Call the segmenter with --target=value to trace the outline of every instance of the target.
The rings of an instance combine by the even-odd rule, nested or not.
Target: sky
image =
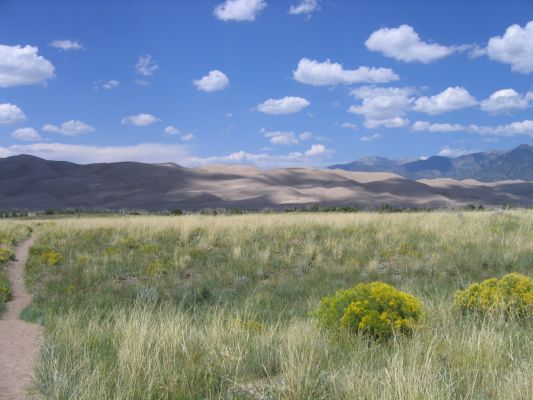
[[[478,151],[508,150],[523,143],[533,144],[533,6],[530,0],[166,0],[66,1],[0,0],[0,158],[25,153],[45,158],[83,163],[120,161],[173,162],[190,167],[217,164],[253,164],[266,168],[288,166],[324,166],[376,155],[397,159],[416,159],[433,155],[456,156]]]

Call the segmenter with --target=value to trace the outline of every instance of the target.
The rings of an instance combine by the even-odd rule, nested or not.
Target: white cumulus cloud
[[[405,24],[395,28],[382,28],[372,33],[365,43],[366,47],[370,50],[380,52],[389,57],[406,62],[414,62],[429,63],[452,54],[460,48],[456,47],[449,47],[433,43],[429,43],[422,40],[412,27]]]
[[[23,112],[18,106],[8,103],[0,104],[0,125],[7,125],[19,123],[27,119]]]
[[[269,99],[264,102],[257,105],[257,110],[263,113],[271,114],[275,115],[296,113],[302,110],[310,105],[310,102],[304,98],[292,96],[288,96],[278,99]]]
[[[434,115],[461,109],[477,105],[477,101],[464,87],[450,87],[438,94],[430,97],[420,97],[415,101],[414,110],[432,115]]]
[[[122,124],[126,124],[138,126],[148,126],[155,123],[159,121],[159,119],[153,115],[151,114],[146,113],[142,113],[140,114],[123,117],[121,121]]]
[[[313,144],[304,154],[305,156],[310,157],[324,156],[333,154],[333,150],[329,149],[325,146],[321,144]]]
[[[263,131],[263,134],[265,137],[270,139],[270,143],[277,145],[296,145],[300,143],[293,132],[276,131],[270,132]]]
[[[402,127],[408,124],[408,120],[404,117],[411,108],[414,100],[412,96],[414,90],[410,88],[382,87],[364,86],[353,90],[349,93],[356,98],[362,100],[361,105],[353,105],[349,107],[348,112],[361,115],[365,117],[365,125],[367,128],[386,127],[395,128]]]
[[[311,14],[319,9],[319,4],[318,0],[300,0],[300,2],[296,5],[291,5],[289,10],[289,14],[296,15],[307,15]]]
[[[525,95],[521,95],[513,89],[503,89],[495,92],[488,98],[480,102],[480,106],[482,110],[492,114],[507,113],[523,110],[529,107],[531,102],[533,102],[533,92],[530,92]]]
[[[0,45],[0,87],[6,87],[44,83],[49,79],[53,78],[55,69],[51,62],[38,54],[38,48],[31,46],[14,46]]]
[[[211,70],[208,74],[197,80],[193,80],[193,84],[199,90],[206,92],[210,92],[217,91],[221,90],[225,88],[229,85],[229,78],[222,72],[218,70]]]
[[[53,41],[49,43],[49,46],[59,49],[64,50],[82,50],[83,46],[78,42],[80,41],[74,40],[65,39],[63,40],[53,40]]]
[[[60,125],[47,124],[42,127],[42,130],[47,132],[58,133],[67,136],[75,136],[91,132],[95,130],[92,126],[78,120],[70,120],[65,122]]]
[[[353,70],[344,69],[342,65],[338,63],[333,63],[329,60],[323,62],[302,58],[299,62],[297,68],[293,73],[294,79],[301,83],[317,86],[332,86],[340,84],[369,83],[383,83],[398,80],[399,76],[390,69],[386,68],[371,68],[363,66]]]
[[[28,128],[23,128],[17,129],[10,134],[12,138],[24,141],[38,141],[42,140],[42,138],[36,130],[30,127],[26,127]]]
[[[215,17],[223,21],[255,21],[256,17],[268,4],[263,0],[226,0],[225,2],[220,4],[215,7],[214,12]]]
[[[533,21],[529,21],[524,27],[516,24],[508,27],[503,36],[497,36],[490,38],[487,46],[486,53],[490,59],[511,65],[511,70],[526,74],[533,72]]]
[[[151,76],[159,67],[157,63],[153,60],[151,54],[141,55],[135,66],[135,70],[138,75],[145,76]]]

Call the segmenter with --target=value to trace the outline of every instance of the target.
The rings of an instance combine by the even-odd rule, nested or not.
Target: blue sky
[[[223,163],[253,163],[264,167],[309,165],[322,166],[373,155],[410,159],[437,154],[453,156],[469,152],[496,149],[504,150],[533,141],[533,8],[529,0],[482,1],[258,0],[34,1],[0,0],[0,157],[22,153],[83,163],[131,160],[151,162],[174,162],[190,166]]]

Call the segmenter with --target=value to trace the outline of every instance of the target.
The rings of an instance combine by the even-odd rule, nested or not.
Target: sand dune
[[[0,159],[0,209],[29,209],[33,210],[74,208],[97,209],[137,209],[156,210],[178,208],[189,210],[211,207],[236,207],[248,209],[259,209],[269,207],[286,207],[320,204],[329,206],[356,205],[365,208],[373,208],[385,204],[406,207],[443,207],[451,205],[471,203],[489,205],[513,204],[518,205],[533,205],[533,182],[519,181],[509,181],[486,183],[470,180],[441,179],[412,181],[392,173],[380,172],[353,172],[335,169],[285,168],[265,170],[249,166],[213,166],[193,169],[181,167],[175,164],[148,164],[129,162],[82,165],[64,162],[48,161],[30,156],[18,156]]]

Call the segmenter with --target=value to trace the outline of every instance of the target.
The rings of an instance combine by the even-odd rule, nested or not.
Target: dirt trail
[[[0,322],[0,400],[15,400],[36,398],[29,394],[34,363],[42,341],[42,326],[22,321],[18,319],[21,312],[31,301],[31,296],[24,287],[23,278],[24,268],[29,254],[29,250],[36,238],[32,237],[19,245],[16,250],[16,260],[11,262],[5,267],[12,286],[13,300],[7,303],[7,308]]]

